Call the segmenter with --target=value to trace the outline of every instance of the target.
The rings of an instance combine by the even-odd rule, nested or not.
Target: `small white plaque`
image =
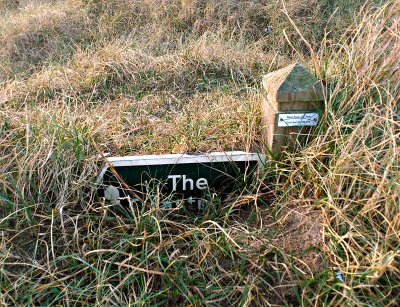
[[[316,126],[318,122],[319,117],[318,113],[279,113],[278,116],[278,127],[286,127],[305,126]]]

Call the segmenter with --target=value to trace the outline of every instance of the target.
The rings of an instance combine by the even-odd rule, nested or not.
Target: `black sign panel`
[[[199,208],[203,206],[212,195],[220,197],[239,190],[250,183],[259,165],[265,158],[259,154],[240,152],[217,152],[204,155],[184,155],[180,154],[124,157],[107,158],[107,162],[98,178],[98,182],[101,186],[99,194],[109,200],[115,200],[128,197],[135,202],[140,202],[150,193],[159,193],[168,197],[169,201],[165,201],[164,205],[168,207],[175,201],[183,201]]]

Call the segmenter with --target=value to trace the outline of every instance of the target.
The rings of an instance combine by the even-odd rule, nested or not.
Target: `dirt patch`
[[[295,262],[299,262],[299,267],[309,273],[315,273],[323,270],[323,258],[320,250],[319,249],[323,242],[323,238],[322,234],[323,230],[323,217],[321,212],[315,209],[308,203],[299,205],[297,204],[284,205],[284,206],[279,215],[278,225],[280,226],[281,231],[273,240],[274,244],[282,250],[286,254],[292,255],[294,259],[299,259]]]

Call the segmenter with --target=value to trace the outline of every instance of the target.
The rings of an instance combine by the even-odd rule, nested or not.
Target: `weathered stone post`
[[[322,109],[324,99],[323,86],[322,82],[313,75],[300,64],[294,64],[268,74],[263,77],[262,84],[266,94],[263,99],[261,108],[262,110],[263,132],[264,138],[269,149],[274,157],[279,157],[284,145],[290,146],[294,144],[298,136],[308,134],[310,130],[309,127],[318,125],[319,114]]]

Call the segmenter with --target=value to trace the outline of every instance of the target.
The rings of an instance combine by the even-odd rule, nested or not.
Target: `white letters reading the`
[[[208,185],[208,183],[207,179],[203,178],[201,178],[197,179],[195,183],[193,179],[189,178],[188,179],[186,175],[170,175],[169,174],[168,179],[172,179],[172,190],[175,191],[177,190],[178,182],[181,181],[182,183],[182,190],[184,191],[189,190],[193,190],[195,185],[197,189],[202,190],[207,189]]]

